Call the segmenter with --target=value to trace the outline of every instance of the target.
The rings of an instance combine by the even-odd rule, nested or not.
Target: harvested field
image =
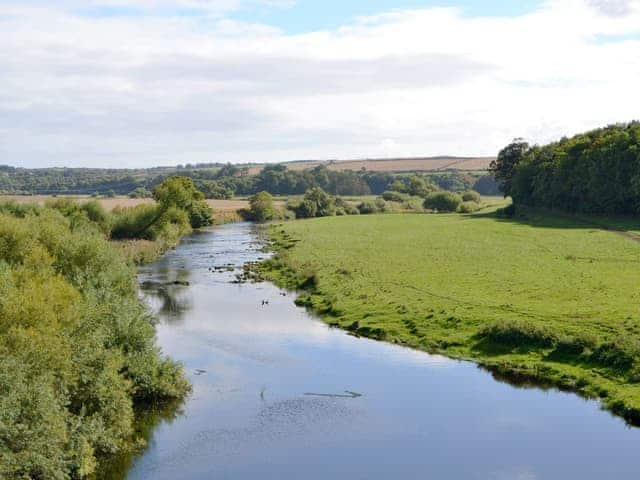
[[[319,165],[326,165],[328,169],[337,171],[348,170],[358,171],[364,168],[368,171],[395,172],[420,171],[440,171],[449,169],[460,170],[486,170],[494,157],[431,157],[384,159],[342,160],[316,161],[300,161],[283,163],[291,170],[298,171],[313,168]],[[258,174],[265,165],[256,165],[249,168],[250,174]]]

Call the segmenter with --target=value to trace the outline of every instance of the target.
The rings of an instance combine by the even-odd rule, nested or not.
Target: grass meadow
[[[602,222],[531,212],[517,219],[501,219],[490,209],[470,215],[439,215],[417,214],[332,217],[278,224],[269,228],[278,255],[262,266],[264,275],[283,286],[302,290],[297,302],[318,312],[328,323],[360,335],[476,361],[498,373],[521,379],[545,382],[603,399],[604,405],[636,424],[640,418],[640,244],[634,236],[601,228]],[[609,227],[638,232],[638,220],[608,221]]]

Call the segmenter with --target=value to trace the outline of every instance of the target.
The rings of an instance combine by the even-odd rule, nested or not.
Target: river
[[[293,303],[293,296],[268,283],[233,284],[238,267],[265,256],[251,224],[231,224],[187,237],[178,248],[155,263],[139,269],[143,294],[158,316],[157,339],[164,352],[183,363],[193,385],[193,393],[178,412],[159,422],[149,434],[148,448],[130,463],[122,476],[128,480],[153,479],[421,479],[569,479],[638,478],[640,474],[640,429],[629,428],[623,421],[599,409],[598,403],[552,389],[520,388],[499,381],[472,363],[456,361],[388,344],[355,337],[329,327]]]

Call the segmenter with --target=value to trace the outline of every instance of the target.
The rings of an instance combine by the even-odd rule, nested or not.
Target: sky
[[[449,155],[494,155],[516,136],[537,144],[612,123],[640,119],[640,0],[136,0],[0,0],[0,164],[24,167],[138,167],[214,162],[275,162],[302,159],[335,159]]]

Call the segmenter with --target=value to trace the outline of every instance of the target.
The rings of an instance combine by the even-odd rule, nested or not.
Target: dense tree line
[[[265,190],[273,195],[302,195],[311,188],[318,187],[334,195],[379,195],[388,190],[395,180],[406,181],[417,174],[361,171],[333,171],[322,165],[305,170],[290,170],[284,164],[268,165],[256,174],[250,174],[248,168],[228,164],[221,166],[192,166],[180,168],[160,168],[133,170],[82,169],[52,168],[34,170],[0,166],[0,193],[45,194],[58,194],[62,195],[79,194],[102,195],[114,194],[141,197],[149,195],[153,188],[175,174],[193,179],[195,185],[207,198],[224,199],[239,195],[252,195]],[[451,171],[426,173],[416,175],[444,190],[461,191],[474,188],[486,195],[495,194],[495,184],[490,176]]]
[[[557,209],[573,212],[617,214],[640,214],[640,122],[614,125],[584,133],[543,146],[532,146],[519,139],[503,149],[491,167],[505,195],[513,198],[514,204]]]

